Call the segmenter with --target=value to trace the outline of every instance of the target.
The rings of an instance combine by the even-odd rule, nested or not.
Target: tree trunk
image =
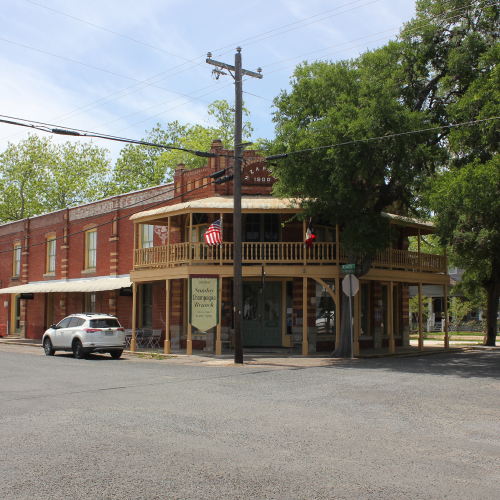
[[[336,292],[341,300],[341,323],[340,332],[336,332],[340,335],[339,342],[335,350],[331,353],[331,357],[336,358],[351,358],[351,336],[350,327],[351,315],[349,309],[349,297],[340,290]],[[371,257],[365,257],[361,263],[356,266],[356,272],[353,274],[358,278],[366,274],[370,270],[372,259]],[[348,262],[350,264],[355,264],[358,257],[349,251]]]
[[[497,320],[499,308],[500,288],[500,268],[497,261],[495,259],[492,263],[492,268],[490,280],[485,286],[487,293],[486,329],[484,345],[489,346],[496,346],[497,326]]]

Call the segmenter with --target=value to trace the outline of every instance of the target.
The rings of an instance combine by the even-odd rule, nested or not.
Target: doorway
[[[282,282],[278,281],[271,281],[266,283],[263,291],[261,281],[256,281],[252,282],[243,282],[243,347],[282,347]]]
[[[14,295],[12,298],[12,304],[11,325],[11,329],[10,334],[19,334],[21,331],[20,327],[21,315],[21,295]]]

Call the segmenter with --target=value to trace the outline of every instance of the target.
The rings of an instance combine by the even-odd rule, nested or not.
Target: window
[[[21,244],[17,242],[14,246],[13,265],[13,276],[17,277],[20,276],[21,264]]]
[[[152,328],[152,317],[153,295],[153,284],[145,284],[141,286],[141,328]]]
[[[57,325],[57,326],[58,329],[63,328],[67,328],[71,318],[69,317],[68,317],[64,319]]]
[[[97,239],[97,230],[93,230],[86,233],[86,268],[91,269],[96,268]]]
[[[315,240],[318,242],[335,242],[335,228],[330,227],[321,225],[315,225],[314,228],[315,234],[317,239]]]
[[[244,238],[246,242],[280,242],[280,234],[281,220],[279,215],[275,214],[248,214],[245,218]]]
[[[86,298],[85,296],[86,301],[85,308],[85,312],[93,313],[96,312],[96,293],[94,292],[88,292],[90,293],[86,293]]]
[[[119,320],[108,318],[101,318],[103,319],[90,320],[90,325],[89,323],[90,328],[119,328],[121,327],[118,321]]]
[[[154,226],[145,224],[141,226],[141,248],[150,248],[154,246],[153,240],[154,234]]]
[[[55,272],[56,260],[56,239],[51,239],[47,241],[47,273],[51,273]]]
[[[369,320],[370,316],[370,307],[369,284],[367,283],[361,283],[360,292],[361,319],[361,335],[370,335],[370,324]]]
[[[203,214],[199,213],[193,213],[192,242],[204,242],[204,235],[208,228],[208,218],[206,213]],[[186,223],[186,236],[185,241],[189,241],[190,227],[190,217],[188,216]]]

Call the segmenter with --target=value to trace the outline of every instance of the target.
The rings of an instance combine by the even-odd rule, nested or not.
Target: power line
[[[221,182],[211,181],[206,184],[196,188],[196,187],[181,194],[173,197],[166,200],[162,200],[152,205],[148,206],[147,210],[148,210],[164,203],[169,202],[185,195],[213,184],[218,184]],[[108,215],[119,210],[119,208],[111,211],[105,212],[96,216],[89,217],[82,219],[75,223],[64,227],[69,227],[80,224],[84,221],[88,222],[88,221],[97,219],[103,216]],[[142,210],[118,217],[97,225],[94,227],[101,227],[142,212],[146,210]],[[59,240],[87,232],[87,229],[75,232],[52,239],[55,240]],[[46,240],[38,243],[22,246],[23,249],[46,244]],[[196,181],[209,177],[208,175],[192,180],[181,186],[177,186],[177,188],[186,186]],[[1,250],[0,254],[14,251],[14,249],[9,249],[7,250]],[[166,193],[160,193],[157,195],[153,196],[149,199],[166,194]],[[40,236],[44,234],[40,233],[41,234],[29,235],[31,237]],[[171,190],[167,191],[167,193],[173,191],[175,189],[175,185]],[[1,242],[0,244],[9,244],[9,242]],[[10,243],[15,243],[12,240]],[[128,206],[134,205],[132,204]]]
[[[118,36],[132,41],[154,49],[165,53],[182,59],[188,62],[192,62],[184,57],[165,50],[161,49],[157,47],[141,41],[119,33],[113,31],[76,17],[57,10],[35,2],[31,0],[24,0],[30,3],[51,11],[86,24],[99,29]]]
[[[290,155],[314,151],[358,143],[386,139],[401,136],[415,134],[419,133],[463,126],[468,125],[474,125],[479,123],[491,121],[500,119],[500,115],[499,117],[494,117],[466,122],[459,123],[439,126],[430,128],[404,132],[371,138],[367,138],[332,144],[327,146],[323,146],[284,153],[266,157],[266,161],[271,160],[284,159]]]

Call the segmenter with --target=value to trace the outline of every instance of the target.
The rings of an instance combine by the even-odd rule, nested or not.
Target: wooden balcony
[[[336,243],[315,243],[311,249],[300,242],[263,243],[242,243],[242,264],[293,265],[299,264],[310,265],[339,265],[347,263],[347,255],[340,249],[336,248]],[[233,242],[225,242],[216,247],[209,247],[204,243],[181,243],[134,250],[134,270],[173,267],[184,265],[232,265],[234,246]],[[373,262],[371,267],[398,270],[438,273],[446,272],[446,260],[444,256],[399,250],[388,249],[383,252],[379,252]]]

